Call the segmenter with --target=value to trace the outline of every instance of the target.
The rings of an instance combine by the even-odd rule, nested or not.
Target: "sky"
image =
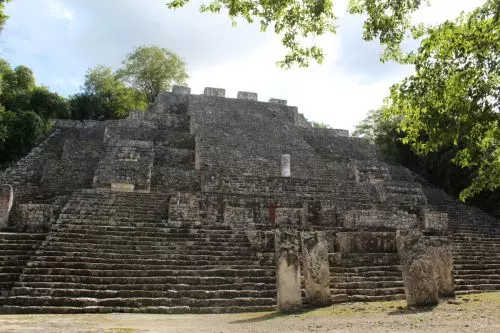
[[[139,45],[156,45],[173,51],[185,60],[190,77],[188,83],[194,94],[202,94],[204,87],[226,88],[226,97],[236,98],[237,91],[258,92],[259,100],[266,101],[270,98],[287,99],[289,105],[297,106],[308,120],[326,123],[332,127],[353,130],[356,124],[364,118],[368,111],[380,107],[391,86],[412,73],[412,68],[379,61],[381,47],[375,42],[366,42],[361,39],[363,17],[345,15],[348,0],[339,0],[334,2],[338,28],[336,34],[323,36],[315,41],[325,49],[327,55],[322,65],[314,64],[305,69],[295,68],[288,70],[277,67],[276,63],[285,53],[278,36],[271,31],[262,34],[258,25],[253,25],[240,21],[235,29],[226,15],[203,14],[198,11],[200,0],[192,0],[187,7],[176,10],[167,9],[165,0],[15,0],[6,5],[6,12],[10,17],[0,37],[0,56],[10,62],[12,66],[25,65],[32,69],[38,82],[65,96],[78,92],[87,69],[99,64],[118,68],[125,56]],[[414,16],[414,21],[434,24],[457,17],[462,10],[469,11],[482,4],[485,0],[432,0],[431,7],[421,9]]]

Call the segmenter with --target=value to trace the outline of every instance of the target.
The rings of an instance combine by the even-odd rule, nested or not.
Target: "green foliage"
[[[65,99],[57,94],[50,92],[47,88],[36,85],[32,71],[25,66],[19,66],[14,69],[5,61],[0,59],[0,163],[13,159],[26,153],[52,130],[53,122],[52,117],[68,114],[68,105]]]
[[[381,109],[370,111],[367,117],[357,125],[356,129],[353,135],[366,138],[379,146],[382,154],[388,163],[401,164],[426,179],[428,182],[454,196],[458,196],[468,186],[475,176],[474,170],[467,168],[462,168],[458,166],[451,161],[460,148],[452,146],[444,147],[438,151],[423,155],[419,155],[414,152],[409,145],[403,143],[402,140],[404,133],[399,130],[401,118],[397,117],[388,118],[386,117],[388,105],[384,105]],[[497,202],[500,202],[500,190],[494,191],[485,191],[467,199],[466,202],[477,206],[495,216],[500,217],[500,207]]]
[[[5,5],[7,3],[11,1],[12,0],[0,0],[0,31],[2,31],[4,26],[6,22],[9,17],[4,13]]]
[[[261,31],[266,31],[269,27],[273,28],[275,33],[281,36],[281,41],[288,51],[278,65],[288,68],[295,64],[301,67],[307,67],[312,59],[320,63],[324,60],[324,51],[314,43],[314,37],[336,32],[334,8],[334,0],[283,0],[279,1],[263,0],[213,0],[206,4],[201,5],[201,12],[219,13],[225,9],[235,26],[236,18],[240,17],[251,23],[255,21],[260,23]],[[403,56],[399,45],[409,33],[415,38],[421,37],[424,29],[420,26],[412,26],[410,19],[411,15],[420,7],[425,0],[350,0],[348,12],[353,15],[363,15],[367,17],[364,26],[363,39],[368,40],[378,39],[385,48],[383,59],[399,59]],[[184,7],[190,0],[170,0],[167,5],[172,9]]]
[[[76,119],[97,119],[101,120],[126,118],[131,110],[143,110],[148,106],[144,95],[140,92],[132,88],[128,87],[122,82],[118,78],[111,68],[103,66],[97,66],[90,69],[86,74],[82,92],[71,97],[70,101],[71,109],[71,118]]]
[[[407,144],[417,153],[423,155],[439,151],[447,147],[453,147],[457,149],[452,158],[453,163],[463,168],[474,170],[475,174],[470,185],[460,193],[461,199],[469,198],[483,191],[494,191],[500,188],[500,113],[499,102],[500,82],[499,73],[500,47],[499,0],[488,0],[484,6],[452,22],[448,21],[427,31],[428,37],[423,40],[417,52],[407,59],[415,66],[416,73],[391,89],[392,107],[387,110],[387,116],[401,116],[400,130],[404,133],[403,143]]]
[[[312,121],[311,124],[312,127],[315,128],[331,128],[331,126],[325,123]]]
[[[384,110],[389,107],[387,105],[380,109],[369,111],[367,117],[358,124],[352,136],[367,138],[372,143],[378,145],[384,158],[391,163],[402,163],[403,161],[404,150],[401,141],[399,140],[402,136],[398,128],[400,121],[399,117],[384,117]]]
[[[173,83],[183,84],[188,77],[185,68],[185,63],[181,58],[172,52],[166,49],[152,46],[152,47],[141,46],[137,48],[131,53],[126,58],[123,62],[123,66],[117,73],[118,78],[122,79],[129,83],[132,87],[141,92],[146,96],[148,102],[152,103],[161,91],[165,91],[170,89]]]

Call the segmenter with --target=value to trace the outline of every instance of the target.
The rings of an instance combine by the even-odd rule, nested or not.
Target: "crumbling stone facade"
[[[335,302],[404,299],[406,289],[417,285],[419,277],[404,285],[405,265],[427,261],[398,256],[397,233],[422,230],[451,243],[433,246],[422,242],[423,253],[439,268],[431,273],[440,276],[431,289],[450,296],[453,288],[462,292],[474,292],[488,287],[500,289],[500,279],[491,270],[471,278],[469,270],[481,270],[495,255],[482,242],[500,242],[498,222],[481,212],[459,204],[441,192],[415,181],[410,170],[384,162],[377,147],[362,138],[351,137],[346,130],[313,128],[297,108],[280,99],[261,102],[253,92],[239,92],[237,98],[226,97],[225,89],[207,87],[202,95],[192,94],[189,87],[174,86],[171,92],[162,92],[146,112],[133,111],[127,119],[103,121],[57,121],[54,133],[17,163],[0,174],[0,183],[12,185],[14,197],[10,222],[0,224],[7,249],[20,252],[9,264],[8,283],[0,286],[0,292],[11,297],[0,299],[1,312],[28,312],[35,307],[41,312],[97,311],[102,312],[122,311],[175,313],[182,312],[204,313],[209,312],[262,310],[295,308],[301,304],[324,305]],[[296,238],[289,247],[283,229],[303,235],[302,243]],[[304,282],[305,300],[299,293]]]

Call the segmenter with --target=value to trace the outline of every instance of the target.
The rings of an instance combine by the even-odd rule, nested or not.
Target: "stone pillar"
[[[191,88],[186,86],[177,85],[173,85],[172,88],[172,93],[177,94],[185,95],[186,94],[190,94],[191,92]]]
[[[267,102],[275,104],[287,105],[287,100],[272,98]]]
[[[281,176],[284,177],[290,177],[291,175],[290,159],[290,155],[288,154],[283,154],[281,160]]]
[[[239,91],[237,94],[237,99],[241,99],[257,101],[258,100],[258,96],[257,93],[251,92]]]
[[[206,87],[204,90],[204,94],[205,96],[218,97],[225,97],[225,89],[221,88]]]
[[[432,237],[432,246],[429,247],[428,252],[433,261],[433,265],[435,272],[435,276],[437,280],[438,290],[438,297],[455,297],[455,285],[453,273],[453,258],[449,240],[445,237]]]
[[[14,192],[12,186],[7,184],[0,186],[0,229],[6,228],[13,204],[14,198]]]
[[[303,272],[305,288],[305,293],[308,304],[312,306],[329,306],[332,302],[330,288],[330,276],[328,256],[328,243],[325,232],[315,231],[303,231],[301,234],[301,246],[303,258]]]
[[[454,284],[452,272],[453,268],[452,257],[447,241],[446,237],[436,237],[424,236],[421,231],[412,229],[413,230],[398,230],[396,237],[398,252],[401,260],[403,271],[403,277],[407,302],[409,306],[424,306],[437,304],[439,296],[454,296]]]
[[[300,263],[299,254],[300,247],[298,234],[296,230],[292,229],[276,229],[275,234],[276,269],[277,297],[277,307],[278,311],[294,311],[300,309],[302,304],[301,295]]]

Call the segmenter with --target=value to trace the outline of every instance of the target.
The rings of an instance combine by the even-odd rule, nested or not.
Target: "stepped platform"
[[[19,277],[27,263],[32,257],[45,239],[47,234],[19,233],[10,233],[0,233],[0,296],[8,296],[15,282],[19,280]]]
[[[49,235],[27,264],[11,291],[11,297],[0,299],[3,313],[140,312],[177,313],[181,312],[204,313],[272,310],[275,304],[275,278],[274,267],[263,265],[250,246],[244,232],[233,231],[227,226],[219,225],[191,227],[170,227],[167,220],[168,195],[140,193],[115,193],[107,191],[87,191],[77,192],[70,198]]]

